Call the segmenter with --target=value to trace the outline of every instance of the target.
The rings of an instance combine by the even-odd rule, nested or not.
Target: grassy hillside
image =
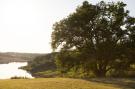
[[[0,63],[4,63],[13,62],[24,62],[32,60],[37,56],[42,55],[43,54],[33,53],[18,53],[12,52],[8,52],[6,53],[0,53]]]
[[[135,87],[134,87],[135,81],[133,80],[119,80],[118,82],[122,84],[124,84],[122,85],[118,84],[113,81],[114,82],[103,83],[92,80],[90,81],[78,79],[61,78],[43,78],[41,79],[22,79],[6,80],[0,80],[0,89],[134,89]],[[125,84],[122,82],[126,82],[124,83],[127,84],[127,85],[123,85]],[[129,84],[132,83],[132,85],[128,85]],[[132,86],[133,84],[134,86]]]

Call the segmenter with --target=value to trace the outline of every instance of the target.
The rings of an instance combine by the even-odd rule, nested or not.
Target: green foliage
[[[49,53],[51,54],[47,54],[39,56],[38,56],[33,60],[28,62],[28,66],[23,67],[23,69],[24,69],[32,73],[32,75],[36,77],[37,76],[39,77],[39,73],[38,76],[37,73],[42,72],[49,71],[47,70],[54,71],[56,70],[56,66],[54,58],[56,54],[57,53]]]
[[[65,18],[60,21],[55,23],[53,27],[52,38],[52,47],[54,50],[60,47],[61,49],[59,54],[56,58],[56,62],[59,69],[62,73],[66,73],[67,72],[73,68],[75,68],[75,73],[79,68],[83,68],[84,72],[88,75],[91,70],[96,76],[101,77],[106,76],[106,73],[111,70],[116,70],[114,71],[123,70],[127,70],[133,62],[134,64],[135,62],[134,60],[135,56],[134,57],[135,49],[135,18],[130,16],[129,15],[129,11],[124,9],[126,5],[122,2],[113,3],[106,3],[103,1],[95,5],[90,4],[86,1],[84,1],[82,6],[79,6],[74,13],[70,14],[67,18]]]
[[[56,56],[56,63],[58,67],[58,71],[59,70],[63,73],[65,73],[69,70],[75,66],[77,66],[77,62],[79,62],[78,59],[79,61],[78,55],[79,57],[78,53],[73,51],[72,53],[72,51],[68,52],[64,51],[60,53]],[[76,69],[77,71],[77,68]]]

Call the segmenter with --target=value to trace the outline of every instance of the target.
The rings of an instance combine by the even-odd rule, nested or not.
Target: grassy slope
[[[39,79],[23,79],[7,80],[0,80],[0,89],[131,89],[133,88],[128,88],[124,87],[124,88],[121,87],[116,84],[110,84],[97,82],[93,82],[85,80],[77,79],[61,78],[43,78]]]

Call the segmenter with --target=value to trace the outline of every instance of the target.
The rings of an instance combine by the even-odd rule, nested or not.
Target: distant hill
[[[4,63],[15,62],[25,62],[33,60],[35,57],[42,55],[43,55],[45,54],[33,53],[24,53],[10,52],[4,52],[6,53],[0,52],[0,63]]]

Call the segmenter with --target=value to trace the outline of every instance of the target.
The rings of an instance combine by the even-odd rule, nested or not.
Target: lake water
[[[31,75],[31,74],[24,70],[18,68],[20,67],[28,65],[27,64],[27,62],[10,62],[12,63],[4,64],[0,64],[0,79],[10,79],[10,78],[15,76],[22,77],[33,78]]]

